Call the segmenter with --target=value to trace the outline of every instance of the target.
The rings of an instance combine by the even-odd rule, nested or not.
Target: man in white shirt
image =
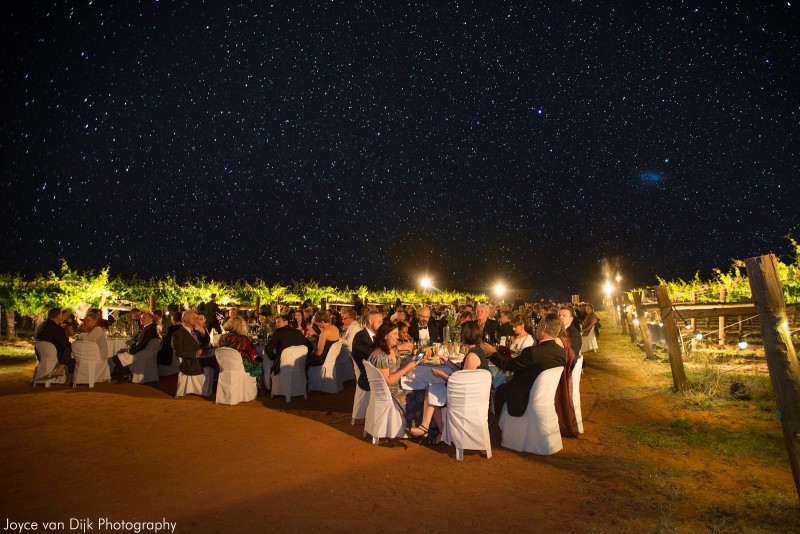
[[[340,312],[343,327],[343,331],[340,337],[344,347],[345,347],[352,353],[352,347],[355,336],[362,328],[355,319],[355,313],[353,309],[347,308]]]

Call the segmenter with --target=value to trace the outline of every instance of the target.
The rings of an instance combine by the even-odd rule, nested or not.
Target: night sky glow
[[[414,287],[420,274],[429,271],[437,288],[488,290],[500,278],[513,288],[558,290],[569,295],[596,283],[602,257],[618,257],[630,282],[654,283],[654,275],[692,277],[695,270],[729,266],[730,259],[788,250],[787,233],[800,238],[800,215],[798,8],[791,3],[669,1],[653,7],[632,3],[546,2],[418,5],[406,2],[25,2],[12,2],[2,21],[2,223],[0,227],[0,270],[30,272],[56,269],[62,257],[78,270],[110,266],[113,274],[149,276],[167,273],[274,281],[311,280],[338,286]]]

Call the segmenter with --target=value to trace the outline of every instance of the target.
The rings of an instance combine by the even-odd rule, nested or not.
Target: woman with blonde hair
[[[247,325],[244,319],[239,316],[235,316],[228,319],[224,325],[225,333],[219,337],[217,346],[233,348],[241,354],[244,368],[251,376],[258,377],[262,376],[262,361],[257,356],[256,348],[247,335]],[[257,380],[257,384],[261,384],[261,380]]]

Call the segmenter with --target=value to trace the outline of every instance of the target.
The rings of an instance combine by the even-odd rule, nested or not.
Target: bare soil
[[[179,533],[276,531],[280,532],[381,530],[395,532],[513,531],[518,532],[800,532],[800,508],[787,461],[770,462],[721,452],[713,446],[657,446],[642,444],[625,428],[679,420],[716,432],[781,431],[777,421],[752,416],[756,408],[733,406],[706,411],[692,409],[669,393],[668,364],[644,360],[635,351],[608,352],[622,340],[610,326],[604,329],[600,354],[588,356],[581,386],[585,433],[578,439],[564,439],[564,450],[547,458],[501,448],[499,430],[492,431],[493,458],[477,451],[467,451],[463,462],[456,461],[454,448],[421,445],[409,440],[383,440],[377,448],[362,437],[363,422],[350,425],[354,382],[335,395],[312,392],[307,399],[260,398],[244,405],[220,406],[202,397],[173,398],[177,378],[167,377],[152,385],[98,383],[95,388],[31,387],[32,364],[5,366],[0,370],[0,477],[0,527],[12,521],[46,522],[88,517],[98,533],[97,519],[136,521],[169,520]]]

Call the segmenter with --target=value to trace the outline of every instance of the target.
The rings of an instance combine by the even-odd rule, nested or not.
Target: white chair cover
[[[228,347],[216,348],[215,354],[219,367],[219,374],[216,395],[216,404],[236,405],[241,402],[248,402],[257,398],[257,379],[245,371],[241,355],[237,350]]]
[[[209,367],[204,367],[204,375],[186,375],[182,373],[178,372],[178,380],[176,394],[175,398],[191,394],[199,395],[208,398],[213,394],[214,370]],[[178,360],[177,355],[173,360]]]
[[[588,351],[596,351],[599,349],[594,329],[592,329],[588,336],[582,336],[582,342],[581,353],[584,353]]]
[[[272,384],[272,370],[273,360],[269,359],[265,354],[263,357],[262,366],[263,372],[262,377],[262,381],[264,385],[266,390],[271,390]]]
[[[364,365],[370,385],[369,402],[365,420],[365,432],[372,436],[372,444],[377,446],[381,437],[402,438],[406,436],[406,424],[400,409],[396,406],[388,386],[382,374],[369,361],[365,361]]]
[[[73,389],[79,384],[88,384],[90,388],[94,387],[95,382],[110,381],[110,372],[107,360],[102,360],[98,344],[94,341],[76,341],[72,343],[72,355],[75,360],[75,370],[73,378]]]
[[[555,405],[555,395],[564,367],[562,366],[543,371],[536,379],[531,389],[529,403],[522,417],[513,417],[509,415],[505,404],[498,424],[502,431],[502,446],[521,452],[529,452],[541,455],[549,455],[560,451],[563,447]]]
[[[458,371],[450,375],[447,385],[447,408],[445,416],[445,421],[447,443],[456,446],[457,460],[463,460],[463,449],[476,450],[486,450],[487,459],[492,457],[488,418],[489,402],[492,379],[492,374],[487,370],[479,369],[475,370]]]
[[[581,355],[575,362],[572,373],[572,382],[573,390],[572,394],[573,398],[573,404],[579,432],[584,433],[582,421],[582,417],[580,399],[580,381],[584,359]]]
[[[37,364],[34,370],[33,383],[34,388],[38,384],[42,384],[48,389],[52,383],[61,384],[66,383],[66,370],[64,375],[58,378],[52,379],[43,378],[48,374],[55,369],[58,364],[57,349],[52,343],[45,341],[35,341],[35,350],[39,357]]]
[[[343,345],[341,341],[337,341],[330,348],[323,365],[319,366],[310,367],[308,371],[308,391],[319,391],[329,393],[337,393],[343,389],[343,385],[338,373],[338,359],[341,353]]]
[[[161,343],[161,339],[152,339],[144,349],[133,355],[133,361],[131,365],[132,377],[132,383],[138,383],[155,382],[159,381],[159,371],[157,361],[157,355]]]
[[[352,413],[351,424],[354,425],[356,420],[365,419],[369,403],[370,392],[360,388],[358,384],[358,380],[361,374],[356,363],[351,357],[351,362],[356,382],[353,409]]]
[[[172,363],[169,365],[158,365],[158,372],[159,376],[171,376],[179,373],[179,358],[173,354]],[[163,345],[163,338],[162,343]]]
[[[271,391],[271,397],[278,395],[284,395],[287,403],[291,402],[291,397],[302,395],[307,399],[305,364],[308,350],[306,346],[292,346],[282,350],[280,361],[281,362],[279,374],[272,376]]]
[[[337,371],[339,378],[342,383],[352,380],[355,380],[356,378],[352,364],[353,363],[351,350],[343,343],[341,351],[337,360]]]

